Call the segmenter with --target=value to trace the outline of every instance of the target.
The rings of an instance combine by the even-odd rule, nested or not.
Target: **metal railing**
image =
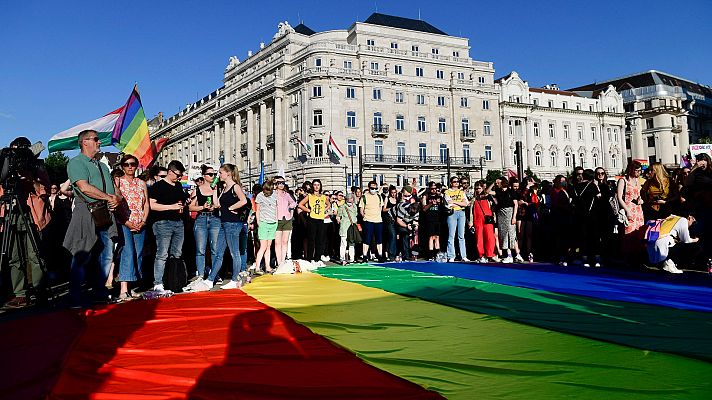
[[[372,133],[386,133],[386,135],[389,131],[389,125],[383,124],[373,124],[372,127]]]
[[[463,139],[465,139],[474,140],[476,136],[476,130],[470,130],[462,129],[460,133],[460,137]]]
[[[446,166],[448,162],[447,156],[432,156],[410,155],[374,154],[364,154],[361,161],[365,164],[396,165],[431,166]],[[449,157],[450,165],[456,167],[479,167],[478,159],[474,157]]]

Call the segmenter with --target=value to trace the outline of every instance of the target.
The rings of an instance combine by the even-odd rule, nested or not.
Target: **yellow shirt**
[[[312,194],[308,194],[308,202],[310,210],[309,216],[314,219],[325,219],[326,196],[322,194],[318,196]]]
[[[454,202],[461,202],[465,201],[465,194],[463,190],[459,189],[447,189],[444,193],[446,197],[450,198]],[[451,208],[455,211],[463,210],[462,206],[452,204]]]

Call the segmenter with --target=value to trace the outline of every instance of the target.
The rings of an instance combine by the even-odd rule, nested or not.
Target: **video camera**
[[[40,141],[30,146],[30,141],[24,137],[19,137],[11,142],[10,146],[0,150],[0,183],[4,187],[6,192],[14,190],[19,181],[23,178],[34,179],[39,169],[43,168],[43,160],[38,158],[39,154],[45,149]]]

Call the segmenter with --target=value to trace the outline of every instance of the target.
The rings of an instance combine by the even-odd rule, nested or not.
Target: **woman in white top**
[[[274,179],[268,179],[263,185],[262,190],[256,197],[255,201],[256,209],[256,222],[258,226],[258,234],[260,247],[256,255],[255,264],[250,268],[257,272],[261,272],[261,264],[263,257],[265,262],[265,269],[267,273],[272,273],[272,269],[270,264],[271,258],[271,245],[275,238],[278,224],[277,219],[277,196],[274,192]]]

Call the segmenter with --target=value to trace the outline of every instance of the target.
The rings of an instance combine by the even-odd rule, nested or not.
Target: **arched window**
[[[613,168],[617,168],[617,158],[615,154],[611,154],[611,164]]]
[[[540,166],[542,165],[541,154],[542,156],[541,151],[536,151],[535,154],[535,164],[536,166]]]
[[[598,160],[598,156],[597,153],[595,153],[592,155],[593,167],[595,168],[599,166]]]
[[[572,156],[570,152],[566,152],[565,155],[565,166],[567,167],[571,167],[572,161]]]
[[[556,167],[557,165],[557,153],[554,151],[552,151],[550,155],[551,157],[551,165],[552,167]]]
[[[586,166],[586,164],[585,153],[581,153],[579,154],[580,166],[581,166],[585,168]]]

